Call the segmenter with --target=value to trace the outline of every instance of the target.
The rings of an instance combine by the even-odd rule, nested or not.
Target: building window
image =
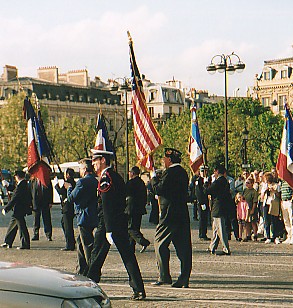
[[[171,108],[173,107],[169,107],[169,114],[172,114],[173,109]]]
[[[151,117],[154,117],[154,107],[149,107],[149,113]]]
[[[281,79],[284,79],[288,77],[288,73],[287,70],[281,70]]]
[[[284,110],[284,105],[287,101],[287,96],[285,95],[280,95],[279,94],[278,99],[279,110]]]
[[[170,99],[168,90],[167,89],[163,89],[163,96],[165,101],[169,102]]]
[[[270,72],[264,72],[264,80],[270,80]]]
[[[182,107],[179,107],[179,114],[183,113],[182,112]]]
[[[156,91],[150,91],[149,101],[155,100],[156,95]]]
[[[268,97],[263,97],[262,99],[262,103],[263,107],[269,107],[270,105],[270,98]]]

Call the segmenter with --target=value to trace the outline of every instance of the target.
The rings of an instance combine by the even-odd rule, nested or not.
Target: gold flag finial
[[[129,31],[127,31],[128,38],[129,40],[129,44],[133,43],[132,42],[132,38],[131,35]]]

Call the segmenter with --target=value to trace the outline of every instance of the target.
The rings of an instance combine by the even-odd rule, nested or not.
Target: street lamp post
[[[130,83],[128,78],[124,77],[125,78],[117,78],[113,80],[113,84],[111,87],[110,92],[116,94],[120,91],[122,92],[124,96],[125,114],[125,181],[128,181],[129,177],[129,156],[128,135],[128,108],[127,93],[130,89]],[[121,85],[118,81],[119,80],[123,80],[122,81]]]
[[[239,56],[232,52],[231,54],[227,55],[221,54],[223,55],[215,55],[212,59],[210,65],[208,65],[206,69],[210,74],[214,74],[217,70],[220,73],[224,73],[224,95],[225,99],[224,104],[225,102],[224,109],[224,124],[225,146],[225,167],[228,171],[228,101],[227,94],[228,96],[227,79],[227,73],[232,75],[235,71],[239,73],[240,73],[244,70],[245,66],[245,64],[240,60]],[[236,57],[238,61],[234,64],[232,62],[232,57]],[[217,58],[221,59],[220,60],[216,65],[213,61]]]
[[[243,142],[242,145],[242,167],[243,169],[247,169],[250,168],[250,164],[248,164],[247,153],[247,144],[249,131],[247,129],[245,125],[243,132],[242,133],[242,138]]]

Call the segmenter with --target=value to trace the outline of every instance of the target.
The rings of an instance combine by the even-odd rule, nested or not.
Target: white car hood
[[[77,299],[97,296],[101,295],[101,290],[99,286],[89,279],[80,275],[76,275],[44,267],[28,266],[18,263],[0,262],[0,290],[12,291],[17,292],[43,295],[64,298]]]

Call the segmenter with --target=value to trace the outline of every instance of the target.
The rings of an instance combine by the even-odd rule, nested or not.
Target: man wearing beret
[[[165,152],[164,162],[166,169],[160,179],[153,177],[152,182],[155,192],[159,197],[160,214],[159,221],[156,231],[155,238],[155,251],[159,273],[159,278],[153,285],[159,286],[172,283],[172,279],[170,273],[169,265],[170,253],[169,246],[172,241],[178,257],[181,263],[181,273],[176,281],[172,285],[172,287],[181,288],[188,288],[192,264],[192,252],[191,241],[190,222],[187,204],[188,196],[188,176],[186,171],[180,166],[181,158],[181,154],[178,150],[166,147]]]
[[[100,200],[99,209],[100,207],[100,218],[95,237],[88,277],[97,282],[100,282],[101,269],[111,246],[114,242],[116,246],[129,276],[129,283],[133,290],[133,294],[130,300],[144,300],[146,295],[140,270],[133,250],[130,245],[128,234],[128,219],[125,213],[126,203],[126,190],[124,181],[120,175],[110,166],[111,159],[113,152],[98,150],[92,150],[93,156],[93,165],[97,175],[99,176],[99,183],[98,187]]]

